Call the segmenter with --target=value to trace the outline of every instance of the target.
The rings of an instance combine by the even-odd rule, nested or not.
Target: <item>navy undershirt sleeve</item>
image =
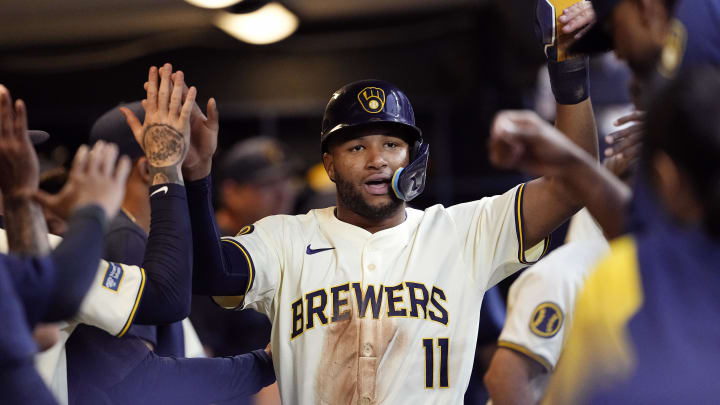
[[[68,230],[65,238],[48,257],[20,257],[12,255],[3,257],[18,295],[25,306],[28,322],[31,326],[40,321],[52,322],[70,318],[77,312],[86,293],[95,277],[102,250],[102,236],[106,222],[103,209],[96,205],[89,205],[80,208],[74,212],[68,223]]]
[[[146,270],[147,282],[134,322],[138,324],[165,324],[179,321],[187,317],[190,312],[193,255],[191,237],[191,231],[185,187],[177,184],[164,184],[151,187],[151,226],[142,266]]]
[[[161,357],[151,353],[135,369],[126,379],[122,387],[108,387],[106,393],[118,403],[140,403],[147,404],[162,403],[185,404],[216,403],[249,396],[276,381],[271,358],[263,349],[241,355],[218,358],[183,358]]]
[[[210,176],[187,184],[188,201],[192,231],[192,239],[194,255],[193,272],[193,293],[203,295],[241,295],[245,293],[249,279],[249,270],[247,261],[239,250],[230,244],[221,242],[219,233],[215,218],[211,200],[211,183]]]

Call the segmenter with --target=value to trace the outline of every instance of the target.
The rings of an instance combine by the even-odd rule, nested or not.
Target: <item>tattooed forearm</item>
[[[153,124],[145,128],[143,136],[143,143],[146,155],[148,159],[153,185],[167,183],[172,183],[183,184],[183,180],[181,170],[182,161],[187,149],[187,145],[183,135],[171,126],[164,124]]]
[[[41,207],[27,196],[4,196],[3,200],[5,212],[4,220],[7,236],[9,251],[16,254],[37,256],[49,254],[50,250],[47,234],[47,227]]]

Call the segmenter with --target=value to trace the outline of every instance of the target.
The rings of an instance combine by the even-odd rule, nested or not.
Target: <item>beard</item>
[[[403,205],[403,201],[399,199],[392,193],[389,194],[391,200],[387,203],[376,206],[371,205],[364,199],[362,194],[349,182],[336,173],[336,185],[338,198],[342,203],[346,207],[357,214],[365,218],[372,220],[379,220],[389,218],[398,211]]]

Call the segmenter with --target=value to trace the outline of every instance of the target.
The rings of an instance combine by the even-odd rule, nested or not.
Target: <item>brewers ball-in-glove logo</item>
[[[385,93],[383,89],[376,87],[366,87],[358,93],[357,97],[362,107],[366,112],[371,113],[378,113],[383,110],[385,103]]]
[[[538,336],[548,338],[557,334],[561,327],[563,322],[563,313],[559,307],[559,306],[551,302],[546,302],[538,305],[534,311],[530,319],[530,329],[532,333]]]
[[[677,73],[678,69],[682,63],[685,54],[687,37],[687,30],[681,21],[675,19],[672,20],[670,29],[661,55],[661,59],[658,68],[660,73],[667,78],[673,78]]]

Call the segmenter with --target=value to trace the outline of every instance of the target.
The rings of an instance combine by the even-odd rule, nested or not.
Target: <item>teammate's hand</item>
[[[83,145],[79,148],[74,158],[67,182],[60,192],[54,195],[48,194],[41,190],[36,191],[35,198],[48,209],[66,220],[75,209],[90,204],[95,204],[104,209],[107,219],[111,220],[117,213],[121,205],[125,191],[125,182],[131,167],[131,161],[127,156],[123,156],[118,159],[118,149],[116,145],[98,141],[90,151],[87,146]]]
[[[619,118],[614,122],[614,126],[619,127],[629,123],[630,125],[622,129],[612,132],[605,137],[608,147],[604,150],[605,159],[603,165],[617,176],[622,178],[633,167],[639,159],[641,153],[642,141],[645,127],[644,123],[645,117],[645,112],[641,111],[634,111]]]
[[[532,111],[502,111],[496,115],[491,128],[491,134],[489,142],[490,160],[493,165],[499,168],[521,170],[536,175],[556,176],[565,172],[569,164],[577,161],[584,152],[554,127],[545,121]]]
[[[203,178],[210,174],[212,163],[212,159],[217,147],[217,140],[219,128],[219,116],[215,99],[210,97],[207,104],[207,116],[203,113],[198,104],[194,101],[190,119],[191,133],[190,146],[182,167],[184,177],[191,181]],[[189,90],[187,84],[183,83],[183,100],[185,99]],[[144,82],[144,89],[147,91],[150,82]],[[173,73],[172,79],[174,82],[177,73]]]
[[[558,19],[563,24],[561,30],[562,34],[572,34],[573,39],[577,40],[585,34],[596,20],[596,16],[594,10],[590,1],[582,1],[571,6],[565,9],[562,14]]]
[[[20,196],[31,197],[38,188],[39,170],[38,159],[30,139],[27,129],[27,118],[25,105],[22,100],[18,100],[13,104],[9,90],[0,84],[0,188],[5,198]]]
[[[144,151],[149,162],[153,185],[172,182],[182,184],[183,180],[181,170],[181,166],[188,152],[190,136],[190,117],[196,94],[196,89],[191,86],[187,92],[187,96],[183,98],[184,76],[182,71],[172,72],[172,65],[166,63],[162,68],[151,67],[148,74],[147,97],[142,103],[145,113],[145,119],[143,123],[127,108],[120,108],[138,143]]]

